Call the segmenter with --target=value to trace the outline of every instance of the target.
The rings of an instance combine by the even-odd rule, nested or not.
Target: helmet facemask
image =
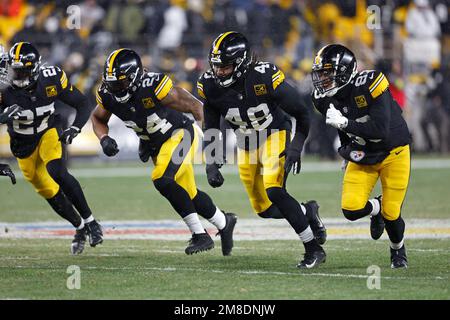
[[[341,89],[347,85],[356,74],[356,66],[351,74],[347,71],[345,66],[338,66],[340,65],[333,66],[328,64],[322,67],[318,66],[313,66],[312,77],[313,84],[320,94],[324,94],[329,97],[333,96]]]
[[[223,55],[219,53],[215,54],[210,52],[209,60],[210,66],[213,73],[216,81],[220,86],[224,87],[228,87],[234,83],[247,72],[248,68],[252,61],[251,57],[248,56],[248,51],[244,51],[240,56],[230,59],[225,58],[227,57],[222,57]],[[217,75],[218,68],[224,68],[228,66],[233,66],[232,71],[228,74],[221,76]]]
[[[133,93],[137,90],[140,85],[140,70],[138,67],[135,72],[129,75],[128,77],[124,74],[117,77],[114,75],[108,75],[104,76],[103,82],[105,86],[107,91],[114,97],[117,102],[121,103],[125,103],[131,98]]]
[[[22,89],[30,87],[36,82],[39,74],[40,62],[34,64],[30,62],[26,62],[25,64],[21,61],[12,61],[10,60],[8,65],[7,72],[8,81],[14,85],[14,86]]]

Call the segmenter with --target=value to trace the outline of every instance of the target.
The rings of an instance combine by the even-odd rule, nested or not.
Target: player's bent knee
[[[383,217],[387,220],[392,221],[396,220],[400,216],[401,206],[395,202],[386,202],[388,203],[383,203],[382,208],[383,206],[383,211],[382,213]]]
[[[360,197],[353,196],[351,197],[344,197],[343,196],[341,205],[343,212],[344,210],[349,211],[357,211],[362,210],[365,206],[367,202],[367,199],[364,199]]]
[[[153,181],[155,188],[162,194],[166,193],[174,183],[176,183],[174,179],[166,177],[162,177]]]
[[[276,204],[282,202],[280,201],[284,201],[287,195],[287,192],[283,189],[279,187],[272,187],[267,189],[266,188],[266,192],[268,197],[271,202]]]
[[[54,186],[56,187],[52,187],[40,188],[36,189],[36,192],[41,196],[46,199],[50,199],[54,197],[58,192],[59,191],[59,187]]]
[[[342,208],[342,211],[344,216],[347,220],[354,221],[359,219],[360,218],[359,214],[358,214],[360,210],[349,210]]]

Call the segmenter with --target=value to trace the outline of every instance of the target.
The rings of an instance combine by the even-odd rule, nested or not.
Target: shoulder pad
[[[57,66],[44,66],[40,68],[39,73],[39,78],[47,85],[56,85],[58,89],[62,89],[62,90],[66,89],[69,83],[66,73],[60,68]]]
[[[264,79],[264,83],[266,84],[274,90],[285,80],[285,76],[283,72],[275,64],[268,62],[257,61],[253,67],[254,71],[258,74]]]
[[[161,100],[165,98],[173,87],[173,82],[169,76],[162,73],[157,73],[149,72],[144,75],[142,82],[142,88],[151,87],[157,99]]]
[[[213,74],[212,70],[207,70],[209,71],[204,72],[199,78],[197,82],[197,90],[198,96],[204,99],[206,99],[206,95],[208,91],[211,82],[212,84],[216,83],[214,81]]]
[[[105,92],[104,91],[104,85],[102,84],[100,85],[99,85],[96,91],[96,103],[103,108],[106,109],[104,103]]]
[[[372,98],[374,99],[381,95],[385,91],[389,88],[389,83],[386,77],[382,72],[375,70],[364,70],[359,73],[355,78],[354,85],[356,87],[361,87],[362,90],[369,93]]]

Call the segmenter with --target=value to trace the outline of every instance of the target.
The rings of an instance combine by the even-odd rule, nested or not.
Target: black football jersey
[[[205,102],[204,108],[212,108],[222,116],[229,124],[233,129],[245,133],[256,131],[275,129],[280,130],[284,129],[291,130],[291,124],[290,118],[279,106],[272,96],[279,85],[283,83],[285,79],[284,73],[271,63],[265,62],[258,62],[251,66],[246,75],[243,79],[239,79],[237,83],[225,88],[218,85],[215,81],[211,70],[209,70],[201,76],[197,84],[198,96]]]
[[[5,108],[16,104],[23,108],[19,118],[8,123],[8,131],[11,138],[11,150],[16,157],[27,157],[35,148],[39,142],[42,135],[49,129],[55,127],[55,102],[63,92],[69,91],[73,89],[69,82],[65,72],[56,66],[47,66],[40,69],[36,85],[31,91],[10,86],[2,90],[1,95],[1,107]]]
[[[97,92],[97,104],[115,115],[123,121],[126,126],[134,130],[138,137],[146,142],[149,147],[154,149],[159,147],[169,138],[176,129],[186,128],[194,122],[181,112],[161,105],[160,101],[165,98],[173,86],[172,80],[166,75],[159,73],[146,73],[143,77],[141,86],[126,103],[118,103],[113,96],[109,94],[103,86],[100,86]]]
[[[402,111],[398,104],[392,97],[389,91],[389,83],[385,75],[379,71],[371,70],[365,70],[358,73],[349,84],[332,97],[327,97],[314,90],[312,94],[312,100],[316,109],[325,117],[331,102],[336,109],[340,110],[343,115],[349,119],[349,125],[339,133],[342,145],[351,145],[354,150],[363,151],[368,155],[383,152],[386,154],[395,147],[406,145],[410,143],[411,137],[406,123],[402,116]],[[358,126],[365,123],[376,116],[379,122],[387,126],[386,129],[387,134],[381,139],[376,139],[368,132],[365,134],[355,134],[348,131],[359,132],[364,132]],[[382,99],[383,103],[379,104]]]

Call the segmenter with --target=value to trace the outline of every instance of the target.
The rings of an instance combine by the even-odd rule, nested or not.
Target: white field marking
[[[75,176],[81,178],[101,178],[124,177],[146,177],[150,178],[153,167],[151,164],[149,167],[118,167],[114,168],[110,167],[103,168],[99,167],[95,168],[75,168],[69,170]],[[302,172],[340,172],[341,161],[324,161],[318,162],[310,161],[302,162]],[[411,169],[443,169],[450,168],[450,159],[413,159],[411,163]],[[238,175],[238,170],[236,165],[227,165],[221,168],[221,172],[224,174],[234,174]],[[195,165],[195,174],[202,176],[207,175],[204,169],[204,165]],[[17,173],[16,176],[17,179],[24,179],[22,174]]]
[[[186,241],[191,235],[184,222],[180,220],[114,221],[102,221],[105,233],[105,240],[139,239],[146,240],[169,240]],[[73,227],[63,221],[53,222],[12,223],[0,222],[0,238],[17,239],[33,239],[37,238],[48,239],[71,239],[74,233]],[[261,219],[247,219],[238,219],[234,235],[235,240],[298,240],[298,236],[285,220]],[[407,219],[406,239],[436,239],[447,241],[450,237],[450,219]],[[369,226],[369,218],[355,222],[351,222],[341,218],[327,218],[323,220],[327,228],[328,240],[349,239],[370,239]],[[214,234],[217,230],[211,226],[208,230],[210,234]],[[388,240],[386,231],[380,239]]]
[[[173,272],[193,272],[226,274],[227,273],[249,275],[262,275],[285,276],[312,276],[314,277],[319,276],[326,277],[349,278],[367,279],[369,275],[359,274],[326,273],[308,271],[308,273],[304,273],[300,270],[296,272],[260,271],[261,270],[231,270],[209,269],[195,268],[165,267],[110,267],[88,266],[82,266],[83,270],[117,271],[137,271],[135,272],[146,271]],[[381,276],[382,279],[407,280],[415,279],[420,280],[445,280],[449,277],[416,277],[386,276]],[[16,266],[8,266],[8,268],[15,269],[42,269],[52,271],[58,271],[67,267],[63,266],[42,267],[38,266],[23,266],[20,265]]]

